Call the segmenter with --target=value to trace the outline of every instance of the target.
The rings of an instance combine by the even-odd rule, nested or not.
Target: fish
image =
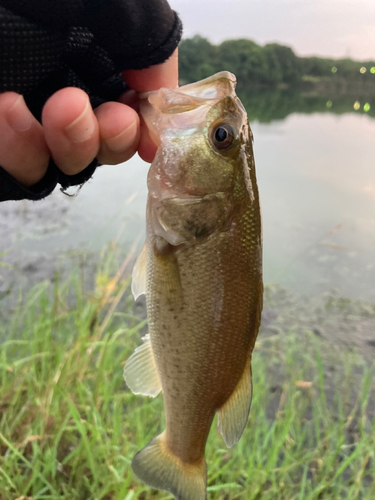
[[[164,88],[140,96],[140,111],[152,137],[159,146],[148,174],[148,196],[146,214],[146,240],[133,269],[132,290],[135,298],[145,293],[149,332],[126,363],[124,370],[125,381],[133,393],[154,397],[163,391],[166,427],[164,431],[148,443],[132,460],[132,470],[138,478],[150,487],[169,492],[178,500],[203,500],[207,498],[207,468],[205,458],[205,445],[216,413],[218,429],[229,448],[237,443],[247,425],[252,395],[251,358],[260,324],[263,298],[261,216],[253,150],[253,137],[245,110],[235,91],[236,79],[233,74],[223,71],[201,81],[173,89]]]

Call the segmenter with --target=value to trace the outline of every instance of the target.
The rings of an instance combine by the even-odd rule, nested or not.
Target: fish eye
[[[211,135],[211,141],[213,145],[216,149],[221,151],[229,149],[233,142],[235,137],[235,133],[234,129],[231,124],[224,123],[220,123],[215,126],[212,130]]]

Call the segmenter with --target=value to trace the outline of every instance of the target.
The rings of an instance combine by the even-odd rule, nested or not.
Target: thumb
[[[145,92],[155,90],[157,90],[162,87],[171,88],[176,88],[178,85],[178,50],[177,48],[168,60],[161,64],[152,66],[148,68],[140,70],[127,70],[123,72],[124,79],[130,88],[138,92]]]

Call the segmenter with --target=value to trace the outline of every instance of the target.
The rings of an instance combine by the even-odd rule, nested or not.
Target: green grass
[[[33,499],[101,500],[166,499],[172,496],[148,489],[133,476],[130,466],[132,455],[163,429],[163,406],[161,397],[153,399],[132,395],[125,386],[122,373],[125,361],[140,342],[141,331],[146,325],[132,314],[133,302],[129,292],[129,278],[123,277],[126,261],[116,277],[112,278],[107,260],[97,272],[95,290],[90,293],[84,291],[81,276],[75,272],[66,283],[42,283],[34,287],[15,310],[10,319],[0,326],[0,338],[6,339],[0,347],[0,500]],[[209,499],[237,499],[250,500],[375,499],[375,423],[368,406],[374,387],[374,370],[352,354],[338,352],[326,346],[309,331],[285,336],[260,337],[253,358],[254,395],[249,423],[238,445],[228,451],[214,425],[207,444],[208,482]]]

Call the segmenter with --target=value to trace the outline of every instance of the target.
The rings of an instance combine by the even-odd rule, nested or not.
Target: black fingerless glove
[[[88,94],[93,108],[107,101],[116,100],[126,88],[120,72],[129,69],[140,69],[164,62],[173,53],[181,38],[182,26],[178,17],[165,0],[53,0],[0,0],[0,92],[13,91],[23,94],[28,106],[36,118],[40,120],[42,108],[47,99],[59,89],[70,86],[79,87]],[[91,177],[98,163],[95,159],[85,170],[73,176],[64,175],[52,161],[44,178],[37,184],[29,188],[22,186],[0,167],[0,201],[26,198],[36,200],[47,196],[58,183],[65,189],[70,186],[82,184]]]

